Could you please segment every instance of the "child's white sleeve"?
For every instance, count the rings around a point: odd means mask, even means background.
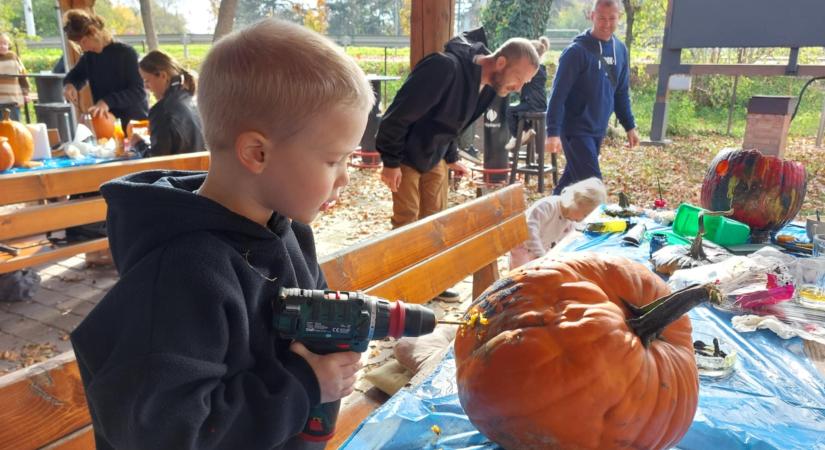
[[[524,244],[532,256],[537,258],[545,255],[547,251],[542,234],[558,213],[556,206],[556,202],[550,200],[552,198],[545,198],[540,200],[527,211],[527,218],[529,238]]]

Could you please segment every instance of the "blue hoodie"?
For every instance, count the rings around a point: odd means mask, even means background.
[[[574,40],[561,54],[547,109],[547,136],[554,136],[594,136],[601,137],[605,135],[610,115],[615,111],[617,117],[626,131],[635,128],[635,120],[631,110],[629,94],[628,55],[626,46],[614,37],[607,41],[602,41],[592,36],[589,30],[577,36]],[[615,59],[616,86],[614,86],[598,55],[599,51],[608,63]]]
[[[311,406],[320,403],[320,389],[313,370],[305,360],[289,350],[290,341],[273,334],[271,301],[281,287],[325,288],[326,284],[317,262],[311,228],[275,213],[265,228],[207,198],[194,193],[203,183],[205,173],[150,171],[131,175],[103,185],[101,192],[108,203],[109,242],[120,279],[71,335],[94,427],[97,449],[269,449],[294,448],[290,440],[304,428]]]

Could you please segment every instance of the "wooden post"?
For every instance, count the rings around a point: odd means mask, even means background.
[[[430,53],[442,51],[445,43],[453,36],[453,28],[455,9],[455,0],[412,0],[410,26],[410,68],[414,67],[417,62]]]

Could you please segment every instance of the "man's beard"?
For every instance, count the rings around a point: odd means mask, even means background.
[[[492,74],[490,87],[493,88],[496,93],[499,97],[506,97],[508,93],[506,92],[502,92],[504,88],[503,84],[504,72],[504,68],[500,71]]]

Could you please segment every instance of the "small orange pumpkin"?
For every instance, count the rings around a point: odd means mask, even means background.
[[[583,253],[555,258],[545,258],[517,269],[486,290],[470,307],[456,337],[455,348],[459,400],[471,422],[488,438],[508,449],[533,450],[548,449],[669,448],[676,444],[690,427],[698,402],[698,377],[687,310],[704,301],[719,301],[720,296],[713,285],[695,286],[669,295],[667,284],[641,264],[616,256]]]
[[[115,136],[115,117],[112,113],[108,113],[98,115],[93,117],[92,122],[94,129],[95,135],[98,139],[105,138],[110,139]]]
[[[8,142],[8,139],[5,137],[0,137],[0,172],[7,170],[13,166],[14,162],[14,154],[12,149]]]
[[[14,163],[18,166],[24,166],[32,159],[34,152],[34,142],[32,134],[26,126],[19,122],[10,119],[10,111],[6,108],[3,112],[3,120],[0,121],[0,137],[6,137],[14,155]]]

